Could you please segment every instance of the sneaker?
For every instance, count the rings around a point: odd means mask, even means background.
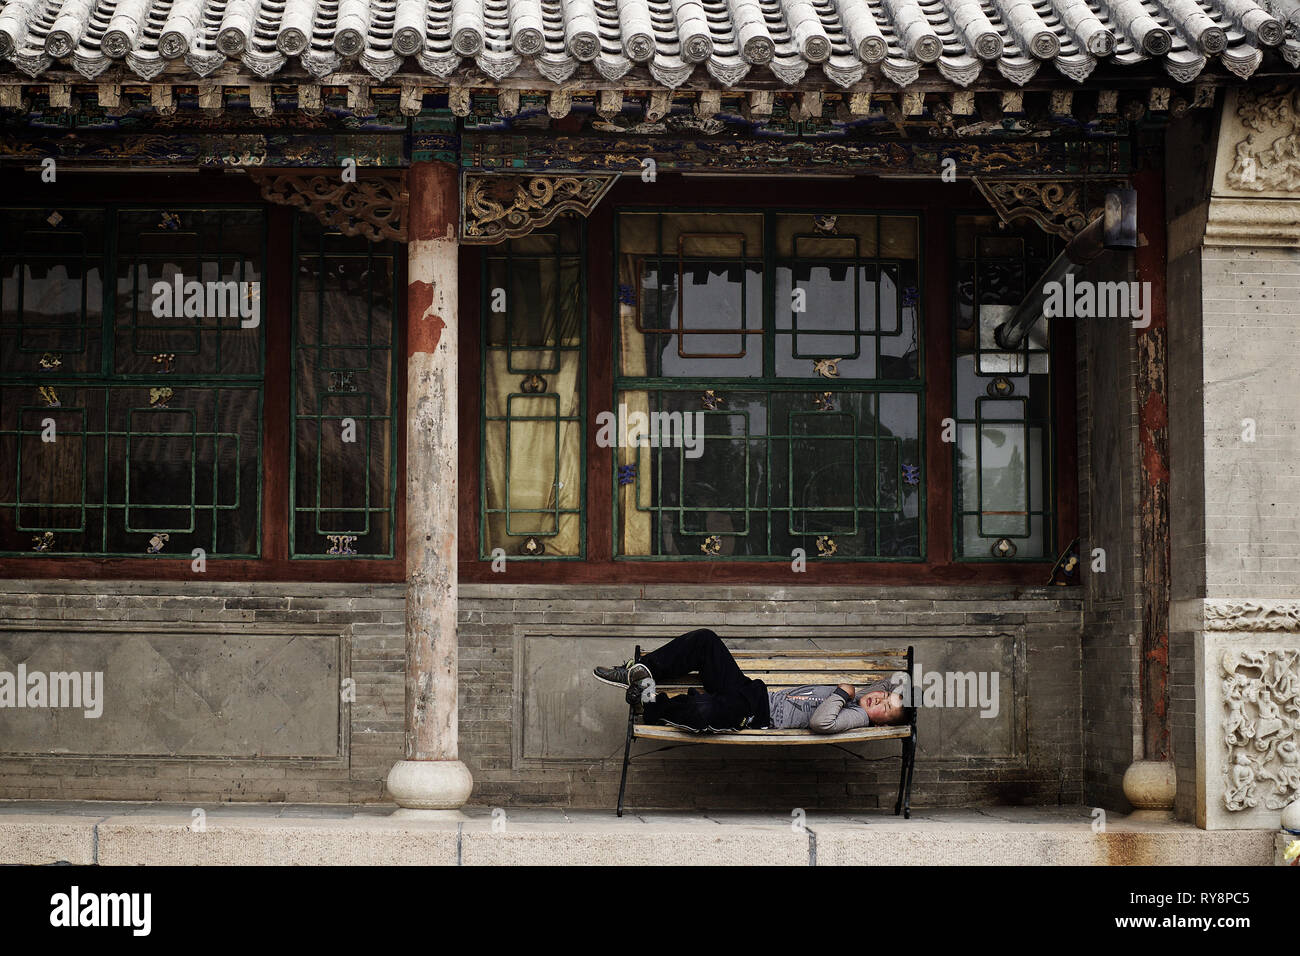
[[[630,706],[635,722],[640,723],[644,722],[644,708],[646,704],[654,702],[657,698],[657,690],[652,676],[637,681],[626,690],[625,698]]]
[[[638,711],[641,705],[655,700],[657,692],[653,678],[648,677],[635,681],[625,692],[625,700]]]
[[[622,665],[611,667],[597,667],[593,669],[593,675],[602,682],[615,686],[630,688],[638,681],[651,678],[649,668],[645,665],[628,660]]]

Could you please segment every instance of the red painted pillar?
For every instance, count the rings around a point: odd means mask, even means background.
[[[400,807],[422,810],[453,810],[466,802],[473,784],[468,769],[458,760],[457,729],[457,470],[458,448],[457,338],[459,182],[455,166],[428,162],[413,164],[408,173],[408,233],[406,457],[406,758],[390,770],[387,786]]]
[[[1137,371],[1140,478],[1140,527],[1143,595],[1140,679],[1143,723],[1144,758],[1149,761],[1170,760],[1169,695],[1169,628],[1170,582],[1167,322],[1165,286],[1167,251],[1163,176],[1150,168],[1135,176],[1139,205],[1139,230],[1147,242],[1137,250],[1137,280],[1150,283],[1150,325],[1137,330]]]

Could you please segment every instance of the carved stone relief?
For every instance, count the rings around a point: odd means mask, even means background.
[[[1205,601],[1203,607],[1205,629],[1216,631],[1300,631],[1300,602]]]
[[[1300,796],[1300,650],[1256,650],[1229,647],[1220,656],[1224,710],[1221,726],[1226,753],[1224,804],[1229,811],[1238,812],[1262,806],[1276,811]]]
[[[1233,162],[1226,175],[1228,186],[1250,192],[1288,192],[1300,190],[1300,110],[1297,106],[1297,90],[1279,87],[1269,92],[1241,89],[1237,95],[1236,117],[1242,128],[1233,134]]]
[[[1300,204],[1295,201],[1300,192],[1300,87],[1279,85],[1270,89],[1232,88],[1226,92],[1216,149],[1215,169],[1204,243],[1207,247],[1294,247],[1300,240]]]

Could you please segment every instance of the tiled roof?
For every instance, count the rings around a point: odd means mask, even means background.
[[[562,83],[589,62],[597,79],[617,81],[643,65],[654,83],[677,88],[702,67],[723,88],[747,78],[846,87],[876,73],[904,86],[930,70],[963,87],[990,69],[1021,85],[1047,63],[1072,80],[1083,81],[1105,60],[1128,66],[1152,58],[1180,82],[1192,81],[1214,57],[1242,78],[1257,70],[1266,48],[1275,46],[1291,66],[1300,65],[1300,41],[1291,36],[1300,26],[1299,0],[1158,0],[0,0],[0,55],[30,77],[68,68],[91,80],[121,61],[121,79],[208,76],[231,60],[253,75],[266,78],[297,64],[314,78],[361,69],[382,82],[399,72],[427,74],[435,83],[468,64],[492,79],[536,77]]]

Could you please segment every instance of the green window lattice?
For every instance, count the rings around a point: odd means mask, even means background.
[[[1040,318],[1014,352],[1001,349],[994,338],[995,328],[1006,320],[1050,264],[1055,250],[1051,238],[1035,228],[1010,230],[991,216],[956,216],[955,221],[957,283],[954,310],[954,393],[956,412],[954,527],[956,556],[961,560],[1050,560],[1054,531],[1053,430],[1054,405],[1049,322]]]
[[[296,216],[293,329],[293,431],[290,492],[292,502],[291,557],[393,557],[397,483],[396,342],[400,245],[390,242],[374,243],[327,229],[310,216]]]
[[[906,215],[709,211],[619,212],[614,310],[619,333],[615,401],[623,414],[674,424],[699,415],[704,437],[693,450],[676,438],[664,447],[631,447],[629,433],[615,428],[615,554],[657,559],[788,559],[797,547],[814,560],[921,560],[924,556],[923,370],[921,351],[919,219]]]
[[[0,554],[191,557],[195,548],[212,557],[256,557],[260,552],[262,378],[265,324],[260,289],[265,263],[266,223],[262,209],[238,207],[112,207],[0,207],[0,468]],[[180,309],[160,302],[159,282],[174,290],[180,277]],[[198,300],[187,283],[202,283]]]
[[[481,291],[482,365],[480,487],[480,557],[490,558],[498,547],[513,559],[581,558],[585,553],[585,443],[583,439],[586,354],[585,219],[566,213],[545,229],[492,247],[484,256]]]

